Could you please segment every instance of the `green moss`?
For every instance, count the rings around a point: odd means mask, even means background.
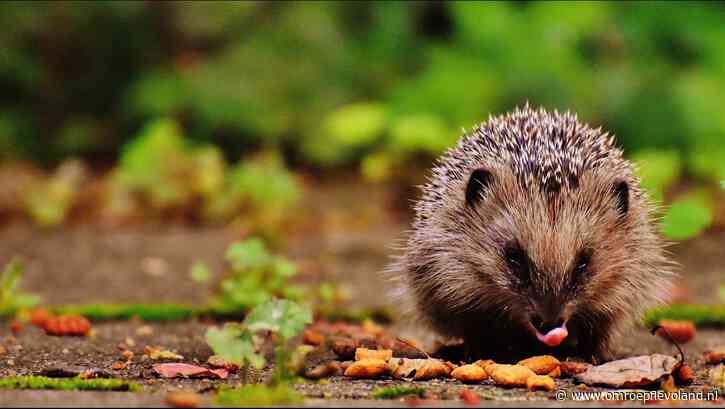
[[[116,391],[128,391],[135,392],[141,390],[138,384],[117,379],[93,379],[85,380],[78,378],[51,378],[39,376],[17,376],[15,377],[8,377],[0,379],[0,389],[24,389],[39,390],[43,389],[56,390],[93,390]]]
[[[692,321],[695,325],[700,326],[722,327],[725,326],[725,305],[706,305],[684,304],[680,304],[651,310],[645,315],[644,324],[648,327],[652,327],[658,323],[661,319],[686,320]]]
[[[203,314],[205,310],[192,306],[173,304],[90,304],[86,305],[72,305],[53,307],[50,309],[57,314],[78,314],[97,321],[108,320],[126,320],[136,316],[145,321],[172,321],[185,320],[197,315]]]
[[[392,386],[388,387],[380,388],[373,392],[373,398],[378,399],[396,399],[404,396],[415,395],[421,397],[423,397],[425,393],[425,389],[419,387],[407,386]]]
[[[244,385],[233,389],[229,388],[222,388],[214,399],[215,403],[222,406],[245,407],[252,407],[273,406],[297,403],[302,400],[302,395],[286,384],[279,384],[275,386],[257,385]]]

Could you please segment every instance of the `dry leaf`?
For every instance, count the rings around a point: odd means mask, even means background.
[[[212,370],[198,366],[180,363],[167,363],[163,364],[159,364],[153,365],[153,370],[162,377],[167,378],[183,377],[196,378],[211,378],[226,379],[228,372],[227,370],[223,369]]]
[[[598,385],[620,388],[633,388],[645,386],[661,381],[665,376],[670,375],[679,367],[679,361],[670,356],[658,354],[653,354],[609,362],[605,364],[591,367],[585,372],[574,376],[578,381],[583,382],[591,386]]]
[[[526,386],[526,383],[529,377],[535,376],[535,373],[525,366],[517,365],[495,364],[486,367],[486,371],[490,377],[494,380],[496,384],[503,386],[516,387]]]
[[[554,357],[549,355],[545,355],[541,356],[535,356],[518,362],[518,365],[525,366],[532,370],[535,374],[540,375],[546,375],[556,370],[560,367],[560,361]]]
[[[355,361],[358,361],[366,359],[378,359],[382,360],[386,362],[392,358],[393,352],[392,350],[375,350],[364,348],[357,348],[355,352]]]
[[[445,377],[449,375],[451,370],[449,366],[437,359],[413,359],[403,358],[395,359],[389,360],[389,366],[392,377],[396,379],[403,379],[426,380],[441,377]]]
[[[529,377],[526,381],[526,385],[529,390],[533,391],[538,390],[553,391],[556,386],[555,381],[550,377],[546,375],[535,375]]]
[[[725,345],[716,347],[714,350],[709,350],[704,353],[704,356],[706,363],[711,364],[725,363]]]
[[[488,378],[488,376],[483,368],[477,365],[473,364],[467,364],[459,367],[453,370],[450,375],[454,378],[462,382],[469,383],[477,383],[482,381]]]

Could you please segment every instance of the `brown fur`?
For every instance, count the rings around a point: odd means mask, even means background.
[[[615,335],[641,317],[645,310],[660,303],[668,290],[673,273],[663,250],[664,242],[657,236],[653,209],[632,170],[632,166],[615,146],[612,137],[578,122],[575,116],[530,109],[528,105],[507,115],[490,119],[465,137],[439,160],[416,208],[416,217],[402,256],[389,269],[398,284],[395,301],[405,298],[411,301],[409,311],[443,335],[463,338],[472,355],[513,359],[541,352],[575,356],[589,360],[607,360]],[[550,348],[537,341],[529,322],[534,314],[559,307],[570,335],[560,347]],[[528,284],[518,281],[504,257],[504,248],[517,241],[533,264]],[[472,207],[467,204],[465,194],[470,176],[475,169],[485,169],[493,175],[493,182],[481,191],[479,200]],[[620,215],[614,186],[625,181],[629,189],[628,211]],[[581,278],[574,280],[577,257],[583,249],[591,250],[591,260]]]

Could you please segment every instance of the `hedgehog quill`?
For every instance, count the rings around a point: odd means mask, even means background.
[[[658,235],[654,208],[612,135],[579,122],[574,114],[532,109],[527,106],[488,120],[469,133],[439,159],[415,207],[416,216],[402,255],[388,269],[397,283],[395,300],[407,300],[408,312],[444,336],[463,338],[468,357],[513,360],[536,353],[546,353],[598,362],[611,360],[613,340],[640,318],[646,309],[663,303],[674,279],[673,266],[665,254],[665,243]]]

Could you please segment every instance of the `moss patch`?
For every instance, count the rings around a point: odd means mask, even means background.
[[[204,312],[201,308],[190,306],[174,304],[90,304],[88,305],[73,305],[52,307],[51,311],[56,314],[78,314],[95,321],[110,320],[126,320],[136,317],[146,321],[172,321],[185,320]]]
[[[651,310],[645,315],[644,324],[648,327],[652,327],[658,324],[660,320],[664,319],[679,320],[688,320],[693,322],[696,326],[707,327],[725,327],[725,305],[707,305],[685,304],[680,304]]]
[[[422,398],[425,393],[425,389],[419,387],[407,386],[391,386],[389,387],[380,388],[373,392],[373,398],[378,399],[396,399],[401,397],[414,395]]]
[[[90,390],[113,391],[128,391],[135,392],[141,390],[138,384],[117,379],[93,379],[85,380],[78,378],[51,378],[40,376],[14,376],[0,379],[0,389],[20,389],[43,390]]]
[[[215,403],[222,406],[245,407],[258,407],[289,404],[301,402],[303,397],[291,387],[285,384],[279,384],[275,386],[258,385],[244,385],[233,389],[229,388],[222,388],[214,399]]]

